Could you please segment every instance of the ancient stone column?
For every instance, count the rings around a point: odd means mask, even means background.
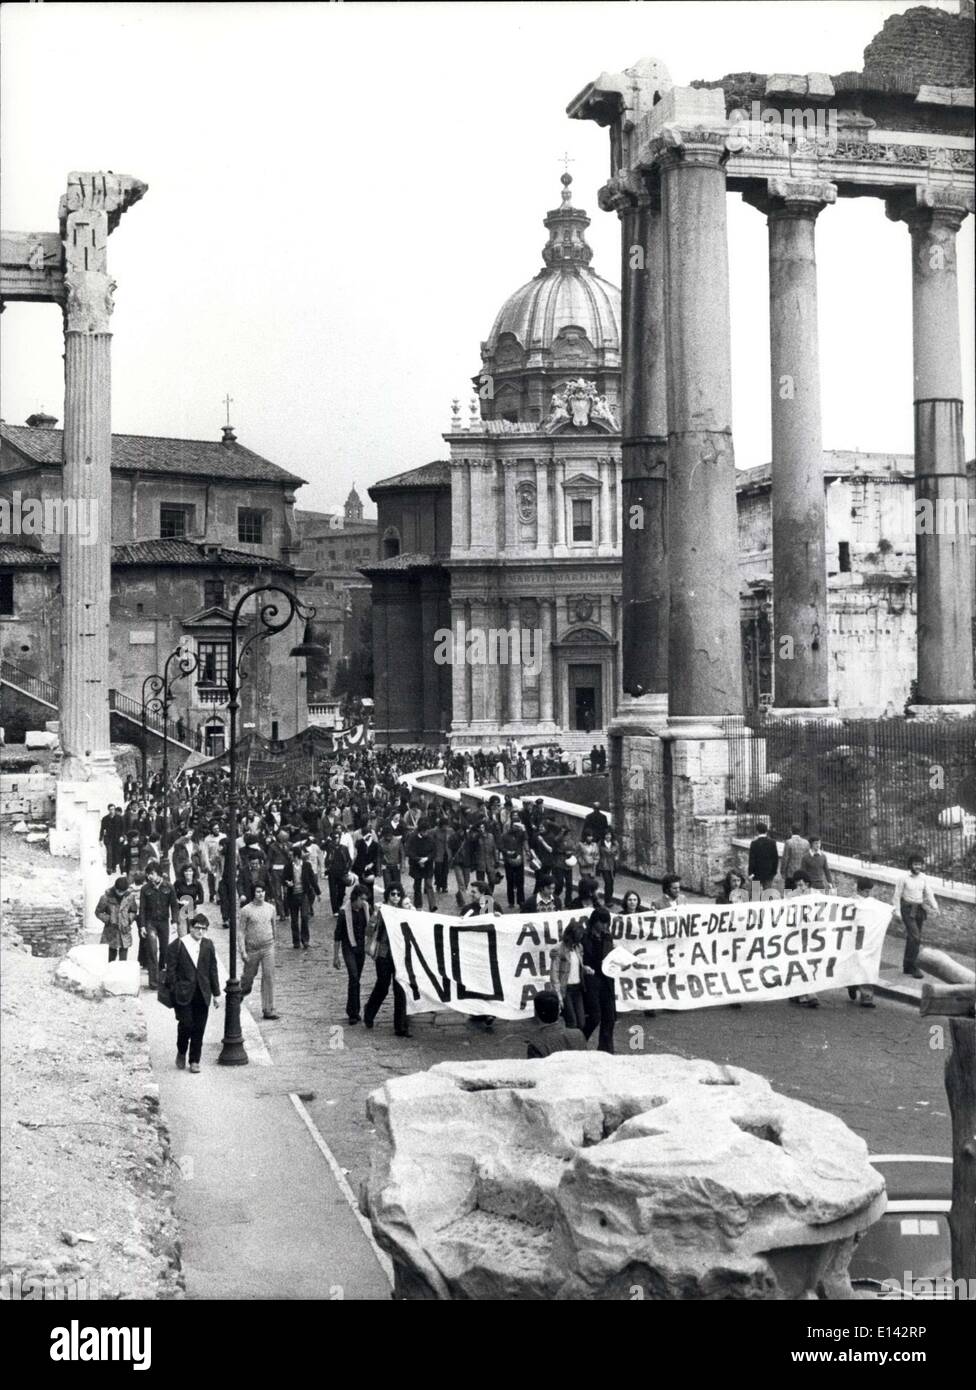
[[[903,196],[888,202],[888,216],[905,221],[911,232],[915,442],[918,664],[916,697],[920,706],[971,706],[974,700],[972,625],[971,551],[968,530],[969,501],[965,468],[956,250],[956,235],[966,214],[973,211],[972,193],[957,187],[917,187],[912,201]]]
[[[60,209],[65,261],[65,379],[63,495],[79,515],[85,509],[91,534],[79,535],[80,528],[65,527],[61,552],[62,632],[62,670],[60,712],[60,739],[64,753],[63,778],[84,781],[115,774],[109,731],[108,687],[109,613],[111,585],[111,468],[110,321],[115,286],[107,272],[107,239],[125,209],[144,194],[145,186],[137,180],[108,173],[72,173]]]
[[[517,659],[510,662],[507,673],[508,680],[507,701],[507,721],[515,725],[522,722],[522,630],[520,606],[517,600],[507,604],[507,624],[509,632],[515,631],[518,635]],[[535,651],[534,641],[532,651]]]
[[[645,177],[625,172],[617,175],[601,193],[601,206],[616,209],[621,221],[622,346],[622,479],[621,520],[623,616],[622,647],[622,685],[629,709],[619,708],[617,715],[631,721],[642,713],[666,713],[668,654],[667,491],[667,411],[664,331],[664,238],[659,184],[654,176]]]
[[[665,245],[665,308],[669,459],[668,502],[668,551],[670,589],[668,683],[670,719],[691,719],[742,712],[737,520],[731,419],[730,330],[726,208],[725,135],[721,130],[698,129],[672,130],[655,145],[661,173]]]
[[[775,706],[783,710],[824,710],[828,705],[828,616],[825,543],[826,508],[823,472],[815,242],[815,221],[823,206],[836,201],[836,189],[831,183],[771,178],[764,204],[768,219],[769,262],[772,459],[772,506]]]

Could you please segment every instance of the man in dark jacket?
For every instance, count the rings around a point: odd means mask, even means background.
[[[343,901],[346,885],[346,879],[352,864],[352,858],[347,848],[341,843],[337,834],[333,830],[328,839],[325,849],[325,861],[330,899],[331,912],[337,913]]]
[[[219,1007],[220,987],[216,954],[212,943],[206,936],[208,926],[207,917],[197,913],[191,920],[186,938],[178,938],[169,944],[166,957],[167,983],[171,991],[178,1024],[176,1065],[180,1070],[186,1067],[189,1049],[189,1071],[199,1073],[203,1038],[211,1006]]]
[[[433,885],[434,866],[436,847],[433,835],[429,832],[427,819],[421,817],[413,833],[408,835],[404,847],[408,857],[409,872],[414,884],[413,902],[416,909],[422,909],[425,893],[429,912],[436,912],[438,904]]]
[[[363,887],[371,908],[374,900],[374,885],[378,872],[378,865],[380,849],[379,840],[371,827],[357,840],[352,861],[352,870]]]
[[[560,904],[555,892],[554,879],[551,873],[540,871],[535,878],[535,891],[525,902],[522,909],[524,913],[529,914],[549,912],[559,910]]]
[[[118,864],[125,827],[121,808],[109,803],[106,815],[101,818],[99,840],[104,846],[106,855],[106,869],[109,874],[115,873]]]
[[[360,996],[360,980],[365,961],[365,947],[369,916],[367,899],[364,890],[358,885],[352,888],[347,901],[339,910],[336,920],[334,956],[334,968],[339,970],[344,962],[347,974],[346,1016],[350,1025],[358,1023],[361,1015]]]
[[[527,1058],[544,1058],[557,1051],[570,1050],[586,1050],[586,1038],[581,1030],[568,1027],[560,1017],[560,997],[555,991],[547,990],[536,994],[533,1003],[536,1025],[527,1041]]]
[[[152,863],[147,866],[146,879],[140,894],[138,923],[140,936],[143,942],[150,989],[156,989],[158,982],[158,968],[160,959],[165,963],[169,941],[170,925],[176,922],[180,906],[172,885],[162,878],[159,863]]]
[[[764,890],[771,886],[779,869],[779,856],[777,842],[768,832],[768,826],[762,823],[757,826],[757,836],[751,841],[749,849],[748,868],[749,877],[759,881]]]
[[[610,827],[610,823],[602,810],[601,803],[597,801],[592,804],[592,809],[583,820],[582,827],[582,832],[591,832],[598,843],[603,839]]]
[[[502,834],[500,844],[504,866],[509,907],[524,905],[525,895],[525,859],[527,836],[517,813],[513,813],[509,828]]]

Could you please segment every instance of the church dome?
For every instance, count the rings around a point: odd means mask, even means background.
[[[568,375],[593,377],[612,404],[619,398],[621,323],[620,290],[590,269],[593,254],[584,234],[591,221],[584,211],[572,206],[569,173],[562,175],[561,207],[550,211],[543,221],[550,237],[542,252],[544,267],[504,302],[481,349],[482,375],[476,379],[484,417],[537,422],[545,418],[549,395]],[[483,389],[486,378],[491,378],[492,392]]]

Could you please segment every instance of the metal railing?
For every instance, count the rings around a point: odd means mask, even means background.
[[[785,839],[795,824],[805,836],[818,832],[827,851],[900,867],[911,853],[921,852],[931,873],[959,882],[976,884],[976,775],[974,771],[975,720],[927,722],[915,719],[814,720],[767,718],[763,710],[724,720],[729,742],[729,811],[736,814],[739,834],[753,834],[757,821],[766,821],[775,835]]]
[[[5,659],[0,664],[0,678],[19,688],[29,695],[43,701],[56,709],[58,705],[59,694],[57,687],[26,671]]]
[[[109,690],[109,711],[131,719],[142,727],[142,708],[140,702],[114,688]],[[188,747],[186,730],[180,731],[177,723],[172,720],[166,720],[166,733],[169,740]],[[163,721],[159,714],[148,712],[146,716],[146,726],[149,731],[161,737],[163,732]]]

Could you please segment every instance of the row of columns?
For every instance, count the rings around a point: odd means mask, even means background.
[[[492,662],[469,663],[456,658],[452,670],[454,723],[459,726],[475,723],[498,724],[503,710],[505,723],[517,724],[523,720],[523,666],[521,660],[502,666]],[[494,627],[522,632],[521,606],[518,601],[454,600],[451,606],[452,624],[456,646],[455,657],[459,659],[464,649],[457,639],[475,629],[485,633]],[[539,629],[534,639],[532,655],[539,661],[539,722],[550,723],[554,720],[553,644],[555,628],[555,600],[543,598],[536,601],[539,608]]]
[[[671,718],[699,720],[742,711],[736,491],[731,425],[731,362],[724,132],[698,129],[656,143],[653,170],[617,174],[600,197],[621,219],[623,262],[623,687],[626,695],[666,700]],[[779,709],[818,710],[828,706],[828,607],[815,241],[816,216],[838,196],[830,182],[774,178],[745,196],[768,217],[776,704]],[[912,235],[916,493],[934,518],[966,515],[955,235],[973,201],[963,190],[925,188],[889,201],[888,213],[907,222]],[[969,538],[965,527],[931,525],[917,534],[918,700],[925,704],[968,704],[973,700],[972,609]]]
[[[504,495],[500,504],[496,503],[496,476],[494,459],[465,460],[466,466],[455,470],[453,527],[455,536],[454,553],[474,552],[493,555],[506,550],[522,550],[517,517],[516,484],[514,478],[504,478]],[[564,488],[567,475],[567,461],[562,459],[537,460],[535,467],[536,508],[536,538],[530,547],[534,552],[566,549],[573,542],[568,522],[571,500]],[[610,555],[614,547],[613,519],[614,511],[613,485],[615,468],[613,459],[608,456],[599,459],[596,466],[599,477],[599,495],[595,502],[599,517],[594,517],[594,540],[601,555]],[[496,506],[500,507],[504,535],[495,531],[498,514]]]

